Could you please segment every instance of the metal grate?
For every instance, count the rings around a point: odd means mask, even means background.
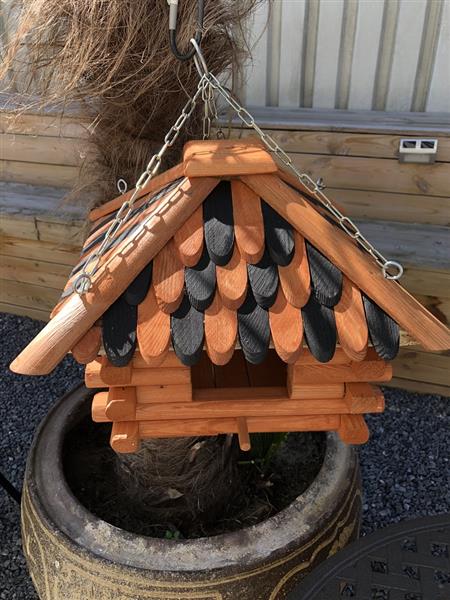
[[[398,525],[390,526],[355,542],[324,563],[312,573],[288,596],[288,600],[338,600],[350,598],[357,600],[450,600],[450,514],[442,516],[406,521]]]

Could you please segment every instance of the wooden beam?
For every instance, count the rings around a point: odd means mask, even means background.
[[[327,221],[297,192],[284,183],[279,177],[264,174],[256,176],[252,175],[242,176],[242,180],[265,200],[323,253],[362,290],[398,322],[400,326],[418,340],[425,349],[433,351],[450,349],[450,332],[440,321],[429,312],[395,281],[385,279],[375,261],[353,244],[345,233]]]
[[[288,365],[289,375],[292,385],[339,383],[366,382],[380,382],[389,381],[392,377],[392,365],[379,359],[379,360],[356,362],[351,362],[347,364],[335,365],[324,364],[303,366]]]
[[[351,414],[353,415],[341,415],[341,424],[338,430],[339,436],[344,443],[349,444],[363,444],[367,442],[370,436],[369,430],[363,416],[361,415]]]
[[[136,422],[114,422],[112,428],[110,443],[111,447],[118,453],[132,453],[138,451],[140,447],[140,437],[139,427]]]
[[[247,424],[247,420],[245,418],[239,417],[237,421],[238,436],[240,448],[243,451],[249,451],[251,448],[249,433]]]
[[[86,366],[85,375],[85,384],[89,388],[124,386],[152,386],[174,384],[190,384],[191,380],[190,368],[184,367],[147,368],[133,369],[131,365],[124,367],[116,367],[106,366],[97,361],[93,361]]]
[[[209,178],[202,178],[195,180],[186,180],[177,189],[173,191],[139,231],[119,245],[111,258],[102,265],[92,280],[92,288],[84,295],[73,294],[58,313],[13,362],[10,367],[15,373],[42,375],[50,372],[85,333],[171,238],[180,225],[189,217],[218,183],[217,179]]]
[[[132,387],[114,387],[109,390],[107,404],[105,410],[106,416],[112,421],[126,421],[133,420],[136,412],[137,397],[136,392],[136,388]]]

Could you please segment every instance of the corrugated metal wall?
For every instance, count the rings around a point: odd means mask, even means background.
[[[253,49],[253,64],[246,67],[245,82],[241,87],[241,95],[249,106],[276,106],[288,108],[355,109],[397,111],[450,111],[450,0],[270,0],[261,4],[250,27],[250,44]]]

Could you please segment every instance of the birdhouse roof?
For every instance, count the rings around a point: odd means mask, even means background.
[[[99,247],[120,206],[133,192],[122,195],[90,213],[92,227],[81,254],[49,323],[10,366],[14,371],[26,374],[48,374],[70,350],[82,362],[88,362],[103,347],[110,361],[118,367],[128,363],[137,349],[147,362],[157,363],[172,348],[185,365],[194,365],[205,347],[213,363],[226,364],[239,344],[248,362],[262,362],[271,343],[284,361],[295,362],[304,342],[320,362],[330,361],[338,343],[353,360],[362,360],[370,343],[382,358],[391,360],[399,347],[399,326],[427,350],[450,349],[450,331],[395,281],[386,279],[372,257],[363,251],[298,180],[279,168],[262,146],[251,141],[208,141],[187,143],[181,164],[153,179],[136,200],[130,215],[110,242],[93,277],[91,289],[80,297],[73,287],[86,261]]]

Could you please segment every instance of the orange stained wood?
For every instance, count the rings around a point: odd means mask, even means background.
[[[95,325],[82,337],[72,349],[72,354],[76,361],[82,364],[87,364],[96,358],[100,349],[102,340],[102,332],[100,326]]]
[[[348,278],[344,276],[343,281],[342,295],[340,300],[334,309],[335,319],[339,342],[342,348],[349,357],[355,361],[362,361],[366,355],[368,344],[368,328],[361,294],[359,290]]]
[[[229,433],[238,433],[237,418],[229,418],[191,419],[183,420],[141,421],[137,422],[141,439],[156,437],[162,438],[167,437],[194,436],[211,436]],[[341,415],[321,415],[317,416],[247,417],[247,423],[249,433],[260,432],[315,431],[336,431],[340,428]]]
[[[329,383],[374,382],[388,382],[392,377],[392,365],[382,360],[366,360],[361,362],[352,362],[348,364],[335,365],[325,364],[298,366],[294,366],[292,372],[292,382],[301,384],[314,383]]]
[[[151,360],[148,360],[148,357],[144,357],[138,350],[134,355],[132,361],[133,368],[140,368],[157,367],[161,368],[166,367],[185,367],[173,351],[169,351],[168,353],[164,355],[162,359],[158,357],[155,361]]]
[[[155,257],[153,263],[153,285],[155,292],[156,299],[162,311],[170,314],[176,310],[180,304],[184,293],[184,267],[180,259],[172,239]]]
[[[238,416],[237,422],[238,438],[241,451],[249,451],[251,448],[249,433],[246,419]]]
[[[162,311],[157,301],[153,287],[151,286],[144,301],[138,307],[137,338],[140,354],[140,359],[148,366],[157,366],[165,361],[168,353],[170,342],[170,315]],[[139,359],[135,357],[132,364],[135,366]]]
[[[295,366],[306,365],[320,366],[341,365],[349,365],[352,361],[344,351],[342,348],[338,347],[335,352],[331,360],[325,364],[318,361],[306,347],[303,352],[302,352],[295,364]],[[369,360],[380,360],[378,355],[373,348],[368,348],[366,359]]]
[[[227,265],[223,266],[216,266],[217,287],[220,293],[224,305],[231,310],[237,310],[241,305],[245,298],[247,290],[247,264],[242,258],[235,243],[232,257]]]
[[[343,398],[345,394],[345,383],[323,384],[308,384],[294,383],[292,376],[292,369],[288,367],[288,376],[287,380],[288,386],[288,394],[290,398],[300,399],[323,398]]]
[[[281,179],[299,191],[307,195],[313,195],[311,191],[292,173],[282,168],[278,168],[278,174]],[[343,206],[333,199],[333,203],[339,210],[345,214],[345,210]],[[329,214],[321,204],[320,207],[315,207],[318,211],[324,214]]]
[[[202,207],[199,207],[174,235],[174,243],[179,255],[181,262],[188,267],[192,267],[197,264],[201,256],[204,242],[203,221],[203,214]]]
[[[106,409],[108,402],[108,391],[103,391],[95,394],[93,397],[91,408],[91,414],[93,422],[109,422],[110,420],[106,414]]]
[[[259,196],[239,180],[232,180],[231,184],[232,190],[233,213],[236,244],[242,257],[247,263],[254,264],[260,260],[264,252],[265,242],[264,225],[261,206],[261,202]]]
[[[189,382],[184,384],[145,385],[138,386],[136,389],[138,402],[142,404],[168,402],[185,402],[192,401],[192,386]]]
[[[281,287],[288,302],[293,306],[300,308],[306,304],[310,295],[310,273],[304,238],[296,231],[294,232],[295,248],[294,256],[290,264],[286,266],[278,266]]]
[[[191,384],[190,371],[189,367],[177,368],[173,368],[169,367],[165,368],[132,369],[130,378],[128,382],[121,380],[114,381],[112,377],[105,378],[104,369],[98,368],[98,363],[92,362],[86,366],[85,376],[86,386],[90,388],[109,386],[128,386],[180,384]],[[109,374],[111,368],[107,368]]]
[[[370,434],[366,423],[363,416],[358,414],[341,415],[341,424],[338,430],[338,434],[342,441],[348,444],[364,444],[369,440]]]
[[[230,360],[234,352],[237,336],[237,316],[236,311],[230,309],[225,306],[218,291],[217,290],[212,304],[205,310],[204,324],[206,348],[210,359],[215,365],[224,365]]]
[[[136,391],[136,387],[113,387],[109,390],[107,404],[105,410],[106,416],[112,421],[124,421],[135,420],[137,399]]]
[[[217,184],[217,180],[212,178],[202,178],[194,180],[186,180],[170,194],[166,196],[164,201],[143,227],[122,242],[114,249],[114,253],[101,262],[100,267],[92,278],[92,285],[89,291],[81,297],[77,294],[72,295],[57,314],[41,331],[11,364],[10,368],[15,372],[23,374],[38,375],[49,373],[117,298],[173,236],[175,232],[203,201]]]
[[[280,358],[287,363],[295,363],[297,360],[302,350],[303,334],[303,323],[300,309],[296,308],[289,303],[286,298],[280,285],[275,303],[269,310],[269,320],[273,343]]]
[[[155,177],[139,192],[138,199],[145,195],[155,192],[164,187],[170,183],[183,176],[183,165],[179,164]],[[97,208],[95,208],[90,212],[89,217],[90,221],[94,222],[119,209],[124,202],[130,199],[135,189],[132,189],[127,192],[119,196]]]
[[[186,143],[183,151],[184,173],[186,177],[218,176],[233,176],[250,173],[274,173],[278,170],[275,162],[267,151],[263,148],[259,142],[244,142],[237,140],[208,140],[206,141],[193,141]]]
[[[385,401],[384,396],[379,387],[366,383],[348,383],[346,386],[346,392],[345,396],[347,400],[350,413],[359,414],[373,412],[383,412],[385,408]]]
[[[112,428],[110,443],[111,447],[118,453],[132,453],[138,451],[140,447],[140,437],[139,426],[137,422],[130,421],[126,422],[114,422]]]
[[[132,367],[129,365],[122,367],[115,367],[108,361],[106,357],[102,356],[87,364],[85,370],[85,383],[86,387],[101,387],[113,385],[128,385],[131,380]],[[100,384],[91,384],[91,380],[92,376],[96,378]]]
[[[266,201],[295,228],[310,241],[334,264],[363,291],[372,299],[427,350],[434,351],[450,349],[450,330],[435,317],[394,280],[385,279],[379,267],[371,257],[354,245],[348,236],[325,219],[298,193],[287,185],[279,177],[263,174],[258,176],[252,175],[242,176],[242,180]]]

